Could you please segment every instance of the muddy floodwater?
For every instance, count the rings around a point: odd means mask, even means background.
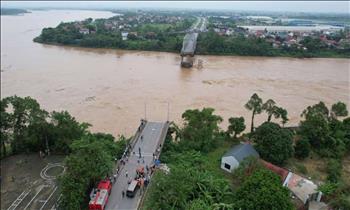
[[[50,26],[54,27],[62,21],[82,20],[89,17],[100,18],[114,16],[109,12],[85,11],[36,11],[20,16],[1,16],[1,97],[14,95],[23,96],[30,96],[38,100],[45,110],[67,110],[80,121],[92,123],[91,131],[109,132],[113,134],[133,134],[146,110],[146,118],[155,121],[173,120],[177,122],[181,122],[181,114],[187,109],[193,108],[212,107],[225,119],[221,126],[226,129],[228,117],[243,115],[249,128],[251,113],[243,107],[254,91],[265,100],[272,98],[281,106],[288,110],[290,121],[287,125],[296,125],[300,119],[300,114],[306,106],[322,101],[329,105],[334,102],[343,101],[350,107],[349,80],[350,59],[329,59],[325,58],[309,59],[251,57],[219,56],[196,56],[195,66],[191,69],[181,69],[180,64],[180,55],[170,53],[77,48],[45,45],[32,42],[33,38],[40,34],[41,28]],[[261,114],[256,119],[257,125],[267,118],[266,114]]]

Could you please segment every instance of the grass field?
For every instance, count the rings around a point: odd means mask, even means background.
[[[325,182],[327,177],[327,165],[328,159],[326,158],[322,158],[318,155],[314,153],[311,153],[310,157],[309,157],[304,160],[300,160],[293,158],[289,159],[288,164],[287,162],[286,168],[290,169],[294,172],[298,174],[302,175],[306,177],[311,177],[312,180],[316,182]],[[342,178],[345,183],[350,186],[350,154],[348,154],[343,158],[342,163],[343,167],[342,172]]]

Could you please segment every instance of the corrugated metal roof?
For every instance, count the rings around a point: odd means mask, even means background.
[[[251,144],[240,144],[230,149],[229,151],[225,153],[223,157],[227,157],[231,156],[235,157],[235,159],[239,162],[243,161],[246,157],[252,156],[255,157],[259,157],[259,155],[256,150],[255,150]]]
[[[292,173],[292,175],[287,184],[287,186],[301,201],[305,204],[309,198],[311,194],[317,193],[317,190],[318,186],[311,181],[296,174]]]

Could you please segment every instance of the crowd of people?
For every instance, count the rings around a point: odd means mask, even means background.
[[[158,159],[161,149],[162,144],[159,145],[152,155],[153,160],[150,165],[146,164],[144,154],[142,154],[142,150],[140,145],[137,150],[132,151],[134,146],[130,142],[126,147],[117,167],[114,175],[109,177],[112,183],[115,183],[123,166],[125,166],[129,159],[131,152],[134,156],[137,156],[137,160],[138,166],[136,170],[136,174],[133,178],[130,173],[126,168],[125,172],[125,176],[127,179],[127,186],[129,186],[133,180],[136,180],[140,189],[140,195],[146,186],[147,187],[150,182],[151,177],[154,172],[156,168],[157,164],[159,164],[159,159]],[[137,130],[139,134],[142,130],[143,126],[145,125],[145,121],[141,119],[141,123]],[[144,136],[140,134],[139,139],[142,143],[144,140]],[[122,192],[122,197],[124,198],[126,194],[126,188]],[[119,162],[115,159],[117,164]],[[136,151],[138,154],[136,155]]]

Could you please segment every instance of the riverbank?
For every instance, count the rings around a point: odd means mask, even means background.
[[[277,57],[286,58],[350,58],[350,50],[343,51],[339,53],[336,53],[333,51],[326,50],[318,52],[318,54],[311,53],[303,54],[292,54],[284,53],[276,50],[268,54],[261,54],[263,55],[255,54],[251,54],[229,53],[216,53],[200,52],[196,52],[196,55],[229,56],[235,56],[250,57],[254,56],[263,57],[272,57],[279,58]],[[126,50],[138,52],[139,51],[157,52],[176,53],[180,53],[181,48],[169,50],[165,49],[136,49],[133,47],[119,48],[115,47],[87,46],[83,46],[75,44],[65,44],[54,42],[44,42],[39,39],[35,38],[32,40],[37,43],[50,45],[61,46],[78,47],[90,49],[103,49],[122,50]]]

